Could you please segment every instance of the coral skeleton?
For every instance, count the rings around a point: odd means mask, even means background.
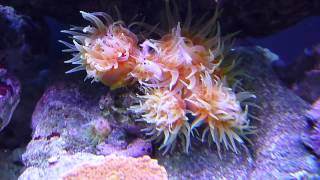
[[[91,78],[95,81],[100,81],[114,89],[120,87],[128,85],[130,81],[138,81],[144,91],[142,95],[138,95],[141,104],[133,106],[130,110],[142,116],[138,121],[145,123],[144,133],[156,142],[161,142],[160,148],[165,153],[174,148],[179,140],[183,147],[185,152],[188,152],[191,145],[191,135],[199,134],[198,130],[202,130],[202,142],[210,133],[209,138],[216,146],[221,158],[221,144],[228,150],[238,153],[237,143],[243,145],[247,135],[253,132],[254,127],[250,125],[248,107],[253,104],[246,101],[256,97],[252,94],[244,91],[239,92],[230,88],[233,84],[228,81],[229,78],[234,78],[236,73],[232,74],[237,59],[233,59],[229,65],[225,65],[229,48],[225,47],[226,38],[221,37],[219,26],[217,22],[218,10],[208,22],[192,25],[190,1],[188,12],[184,22],[175,18],[178,14],[172,14],[168,1],[166,5],[170,33],[157,33],[162,37],[158,40],[154,39],[140,39],[126,28],[121,21],[113,22],[110,16],[104,13],[89,13],[81,12],[82,16],[94,25],[82,28],[74,27],[69,31],[62,31],[72,35],[74,45],[62,41],[69,49],[64,51],[72,52],[74,57],[66,62],[81,65],[67,72],[73,72],[84,69],[87,73],[87,78]],[[177,9],[172,12],[177,13]],[[141,25],[147,27],[151,26]]]

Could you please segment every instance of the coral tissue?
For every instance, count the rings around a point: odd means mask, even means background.
[[[73,58],[65,62],[79,65],[67,73],[86,69],[87,77],[101,82],[113,89],[129,85],[132,82],[138,81],[144,91],[142,95],[138,95],[140,103],[130,109],[141,115],[140,121],[146,123],[145,134],[157,142],[161,142],[160,148],[166,152],[173,149],[179,142],[187,153],[191,145],[190,140],[192,136],[198,135],[203,142],[208,138],[216,145],[219,155],[222,147],[238,153],[237,143],[243,145],[246,135],[253,132],[253,128],[250,124],[248,109],[252,103],[247,103],[247,99],[256,97],[248,92],[243,92],[230,88],[234,81],[230,81],[235,75],[231,70],[237,60],[232,58],[230,65],[222,65],[230,59],[226,60],[230,49],[224,48],[225,40],[220,34],[220,29],[216,22],[218,13],[202,26],[191,27],[191,17],[187,17],[184,24],[174,20],[168,24],[174,24],[167,34],[160,34],[161,38],[157,40],[153,39],[138,39],[136,35],[128,29],[122,21],[113,21],[111,17],[104,13],[92,13],[80,12],[84,18],[92,23],[86,27],[72,27],[70,31],[62,31],[72,35],[73,44],[60,41],[70,48],[63,51],[72,52]]]

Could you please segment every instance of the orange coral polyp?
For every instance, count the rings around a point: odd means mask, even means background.
[[[87,78],[93,78],[94,81],[100,81],[104,84],[113,88],[115,88],[127,85],[128,81],[128,75],[133,69],[135,62],[133,57],[137,55],[139,51],[138,46],[138,40],[135,34],[134,34],[127,29],[119,22],[113,22],[111,18],[107,14],[101,13],[89,13],[81,12],[83,17],[95,26],[89,26],[82,28],[78,27],[70,29],[74,31],[62,31],[73,35],[74,42],[74,46],[65,42],[62,42],[74,51],[79,51],[79,54],[73,54],[74,58],[65,62],[81,65],[67,72],[69,73],[84,69],[87,73]],[[101,20],[96,16],[101,16],[106,22],[106,24]],[[75,32],[77,31],[83,31],[81,32]]]
[[[153,118],[148,120],[150,123],[150,120],[155,123],[157,127],[173,128],[177,125],[180,125],[180,123],[176,123],[182,120],[186,120],[185,113],[185,106],[184,102],[179,95],[164,89],[154,89],[151,95],[146,95],[145,98],[148,98],[145,103],[145,106],[146,104],[145,110],[148,115],[152,114],[156,115]],[[143,116],[146,117],[147,115]]]
[[[176,28],[173,28],[172,33],[163,36],[159,41],[151,40],[147,40],[141,44],[143,50],[137,58],[137,65],[131,74],[131,75],[139,80],[139,82],[150,87],[158,86],[161,87],[168,87],[171,89],[178,84],[185,84],[191,90],[196,84],[195,80],[198,73],[204,70],[212,72],[216,65],[214,63],[214,57],[206,47],[199,45],[194,45],[191,40],[181,35],[181,29],[179,23]]]
[[[242,110],[240,102],[246,99],[250,98],[254,98],[255,96],[249,93],[242,93],[237,96],[231,89],[227,87],[219,80],[212,81],[211,77],[208,72],[205,72],[201,79],[202,84],[193,90],[192,95],[185,100],[188,102],[188,107],[192,113],[196,116],[196,119],[192,122],[191,129],[194,129],[198,127],[203,124],[206,124],[207,126],[204,131],[202,137],[203,141],[209,130],[213,141],[217,145],[219,156],[220,154],[220,143],[224,144],[226,149],[230,149],[237,153],[237,148],[235,144],[235,141],[241,144],[243,143],[241,136],[244,136],[243,132],[246,131],[250,132],[253,128],[249,125],[249,121],[247,117],[248,112],[248,108],[246,104],[245,110]]]
[[[84,48],[86,51],[84,56],[88,77],[93,77],[105,84],[109,86],[114,87],[122,86],[126,84],[127,75],[131,72],[134,66],[134,60],[132,57],[138,52],[136,45],[137,41],[134,37],[128,36],[132,34],[125,33],[127,30],[120,30],[124,27],[112,27],[108,34],[93,40],[92,42],[87,42]],[[114,33],[115,29],[120,29]],[[123,31],[121,33],[118,31]]]
[[[186,115],[186,106],[184,101],[180,94],[176,91],[171,91],[166,88],[158,88],[154,89],[149,89],[147,94],[139,97],[145,101],[138,106],[132,107],[135,112],[143,113],[142,120],[151,126],[145,129],[146,133],[151,136],[151,139],[156,139],[163,140],[162,144],[159,149],[165,149],[164,152],[168,151],[176,141],[177,137],[183,138],[185,142],[185,150],[187,153],[190,145],[190,129]]]

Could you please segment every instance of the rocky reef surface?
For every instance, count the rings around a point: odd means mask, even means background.
[[[119,155],[129,155],[134,157],[146,155],[151,153],[151,144],[142,140],[136,135],[132,134],[133,132],[137,134],[140,130],[131,130],[140,127],[130,126],[130,122],[132,125],[132,120],[127,116],[127,111],[121,110],[122,107],[128,107],[130,104],[124,98],[120,105],[114,103],[114,100],[105,87],[101,86],[95,87],[89,84],[80,86],[81,82],[74,84],[69,84],[65,82],[54,85],[48,88],[38,103],[33,114],[32,119],[33,134],[31,142],[28,145],[26,151],[23,156],[24,163],[28,166],[39,166],[44,167],[51,164],[46,160],[50,158],[55,158],[63,154],[79,152],[88,152],[96,154],[108,155],[114,152]],[[116,93],[118,99],[122,94]]]
[[[20,178],[21,180],[31,178],[33,174],[40,179],[53,179],[57,178],[42,172],[47,171],[58,174],[54,171],[65,172],[69,169],[60,169],[55,166],[68,157],[80,152],[90,153],[93,158],[100,155],[119,154],[120,149],[122,155],[136,157],[148,155],[158,160],[160,164],[164,166],[168,174],[169,179],[197,179],[220,178],[234,179],[239,178],[278,178],[315,177],[320,170],[317,158],[303,145],[300,135],[308,128],[306,117],[306,110],[310,106],[280,83],[272,69],[269,61],[261,49],[251,48],[238,48],[237,50],[244,59],[241,66],[251,78],[244,81],[245,87],[258,95],[257,104],[262,108],[254,113],[259,120],[251,122],[257,127],[257,133],[251,137],[252,145],[247,144],[247,148],[241,147],[241,153],[237,154],[223,151],[221,160],[214,147],[209,147],[196,142],[192,146],[191,152],[187,155],[178,150],[171,154],[163,155],[155,149],[152,151],[151,145],[141,139],[139,132],[139,127],[132,122],[133,116],[127,111],[120,111],[132,103],[132,93],[128,88],[117,93],[110,92],[104,87],[77,84],[62,83],[51,86],[44,94],[38,103],[32,119],[33,135],[32,139],[23,155],[23,161],[27,168]],[[113,151],[102,150],[101,146],[109,148],[113,147]],[[135,143],[138,139],[141,143]],[[85,164],[86,160],[80,162]]]
[[[310,106],[307,104],[288,89],[282,86],[266,58],[260,50],[239,48],[239,50],[246,59],[241,67],[253,78],[247,82],[248,88],[258,96],[257,103],[261,106],[261,110],[258,110],[256,115],[260,121],[254,123],[257,128],[257,133],[252,138],[253,145],[249,147],[248,151],[243,150],[241,154],[235,154],[227,152],[224,153],[222,159],[219,159],[216,151],[196,145],[194,145],[190,156],[177,154],[165,156],[157,155],[166,168],[171,178],[176,179],[183,177],[205,179],[209,177],[219,179],[253,178],[252,179],[294,178],[296,173],[304,171],[311,174],[319,172],[319,165],[317,159],[306,150],[301,141],[300,135],[307,127],[306,116],[306,109]]]
[[[183,154],[179,147],[172,153],[164,155],[158,150],[156,145],[149,143],[141,133],[142,125],[134,121],[137,117],[126,109],[136,102],[135,96],[136,86],[111,92],[107,87],[82,81],[76,75],[72,77],[64,75],[65,66],[62,59],[51,54],[52,37],[48,36],[50,25],[45,23],[45,16],[51,17],[62,23],[78,24],[80,21],[79,10],[116,12],[114,7],[118,6],[125,20],[128,20],[136,14],[144,14],[147,22],[158,23],[163,17],[164,11],[154,11],[165,4],[161,1],[95,1],[63,1],[38,0],[24,1],[18,0],[6,1],[0,0],[0,4],[15,6],[15,9],[0,5],[0,43],[0,179],[8,180],[15,179],[73,179],[84,173],[95,179],[105,175],[115,178],[131,177],[136,174],[126,174],[129,169],[137,173],[151,174],[147,178],[158,179],[279,179],[319,179],[320,168],[319,161],[319,103],[315,103],[309,112],[310,104],[319,97],[319,47],[313,48],[293,65],[272,69],[268,52],[261,48],[240,47],[235,50],[241,54],[243,61],[240,67],[252,78],[246,78],[243,82],[245,88],[257,95],[256,104],[262,108],[253,110],[258,120],[252,120],[252,124],[257,128],[256,134],[249,137],[253,144],[248,143],[241,148],[241,153],[223,152],[220,159],[214,146],[208,147],[195,139],[189,154]],[[264,36],[278,31],[296,23],[305,17],[319,14],[320,5],[317,0],[294,1],[255,1],[219,0],[220,6],[224,8],[221,18],[223,32],[243,31],[238,36]],[[194,17],[200,17],[203,11],[214,10],[216,6],[215,1],[202,1],[194,5]],[[117,165],[113,160],[128,162]],[[180,7],[187,10],[187,2]],[[132,8],[134,2],[137,9]],[[288,88],[282,82],[287,82]],[[115,168],[121,166],[118,172]],[[144,167],[137,166],[137,162]]]
[[[274,62],[273,66],[277,74],[280,78],[288,87],[292,89],[295,93],[306,101],[312,104],[317,100],[320,94],[320,44],[310,48],[306,48],[303,54],[290,64],[287,63],[282,60],[278,60]]]
[[[24,166],[21,160],[21,156],[25,150],[24,148],[18,148],[14,150],[7,150],[1,149],[0,152],[0,170],[1,168],[0,175],[1,179],[6,180],[14,180],[18,178],[21,174],[24,171],[22,170]]]
[[[20,92],[21,86],[19,80],[15,77],[9,74],[5,68],[0,66],[0,131],[4,129],[9,123],[11,119],[12,115],[16,108],[20,100]]]
[[[310,128],[308,128],[302,136],[302,139],[305,145],[312,150],[313,154],[314,152],[317,157],[320,157],[320,99],[318,99],[312,106],[308,113]]]
[[[12,149],[18,147],[22,144],[24,145],[29,141],[31,129],[29,127],[32,112],[37,101],[41,96],[43,90],[42,90],[46,83],[47,77],[41,68],[48,59],[43,55],[46,53],[47,41],[43,36],[47,29],[43,24],[30,18],[30,17],[18,14],[14,8],[0,5],[0,33],[2,34],[0,38],[0,75],[1,83],[0,87],[2,96],[6,91],[6,95],[1,97],[0,104],[0,111],[8,111],[9,106],[12,106],[20,100],[20,104],[11,110],[15,109],[15,113],[6,112],[5,116],[12,117],[9,125],[0,133],[0,147]],[[8,121],[8,117],[0,117],[7,121],[3,124],[7,125]],[[7,91],[10,86],[11,91]],[[11,98],[10,103],[8,98]]]

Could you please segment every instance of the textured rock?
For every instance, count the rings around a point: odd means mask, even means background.
[[[317,100],[316,99],[320,97],[320,69],[318,70],[313,70],[305,73],[305,78],[293,86],[293,91],[299,96],[310,103],[312,103]]]
[[[302,55],[290,64],[286,64],[285,62],[280,60],[274,62],[274,68],[277,73],[282,81],[290,87],[291,87],[294,92],[309,103],[313,103],[320,95],[320,45],[311,48],[305,49],[304,55]]]
[[[52,62],[43,57],[47,47],[47,28],[40,22],[30,18],[30,17],[18,14],[12,7],[4,6],[0,5],[0,64],[6,67],[6,69],[20,80],[23,91],[21,91],[21,100],[14,113],[10,124],[0,133],[0,146],[3,148],[13,149],[25,144],[29,141],[31,132],[29,126],[31,115],[35,105],[43,90],[38,86],[43,87],[46,83],[46,78],[45,73],[40,74],[43,63]],[[39,85],[40,79],[41,81],[42,85]]]
[[[35,59],[35,55],[39,55],[45,51],[47,47],[46,44],[47,38],[45,37],[47,34],[46,27],[34,20],[29,17],[18,14],[12,7],[0,5],[0,34],[1,32],[0,43],[1,43],[0,50],[1,55],[0,58],[0,62],[6,64],[7,68],[11,71],[22,73],[26,76],[25,70],[29,69],[33,69],[39,65],[39,59]]]
[[[281,179],[289,177],[294,177],[290,174],[303,170],[312,173],[319,173],[319,167],[316,158],[308,152],[301,142],[300,135],[307,127],[305,112],[308,107],[306,103],[294,94],[288,88],[283,87],[272,70],[271,66],[261,50],[239,48],[237,51],[241,52],[242,56],[244,60],[240,67],[247,72],[252,79],[245,81],[244,87],[257,95],[257,104],[262,108],[254,113],[260,121],[251,121],[257,128],[256,136],[250,137],[253,146],[248,145],[249,149],[243,148],[241,154],[236,154],[229,152],[224,152],[221,159],[220,159],[216,150],[214,147],[209,148],[206,146],[194,145],[189,156],[178,153],[164,156],[157,154],[160,164],[163,164],[167,170],[170,179],[179,179],[183,177],[191,179],[236,179],[241,178],[245,179],[249,178],[260,179]]]
[[[289,64],[282,60],[278,59],[278,60],[274,62],[273,66],[277,74],[280,78],[283,81],[290,86],[299,81],[300,81],[305,78],[305,72],[312,71],[310,70],[316,69],[317,65],[320,69],[320,45],[319,45],[312,48],[307,48],[301,56],[295,59]]]
[[[126,124],[130,117],[122,115],[120,111],[116,113],[112,111],[120,109],[110,98],[114,96],[108,95],[107,88],[101,85],[84,84],[81,80],[78,84],[83,85],[70,84],[62,83],[56,84],[47,89],[43,96],[38,102],[32,117],[32,125],[33,131],[31,143],[30,141],[23,156],[24,163],[27,167],[32,166],[46,167],[50,165],[49,159],[70,153],[83,152],[97,153],[107,155],[115,153],[118,154],[137,157],[152,153],[150,152],[150,143],[142,143],[143,140],[135,141],[135,136],[128,137],[126,130],[120,124]],[[95,146],[101,147],[106,144],[112,149],[119,151],[119,153],[103,151]],[[118,102],[118,106],[122,106],[121,103]],[[108,107],[102,106],[108,104]],[[105,103],[110,100],[110,103]]]
[[[9,123],[11,119],[12,115],[16,108],[20,100],[20,92],[21,86],[19,80],[15,77],[9,74],[5,68],[0,67],[0,131],[4,129]]]
[[[307,129],[302,135],[302,139],[305,145],[308,147],[320,158],[320,97],[312,106],[310,110],[308,111],[308,115],[310,122],[311,127]]]
[[[145,140],[141,139],[136,139],[129,145],[125,148],[122,148],[118,146],[115,146],[111,144],[104,143],[100,144],[97,146],[98,154],[105,155],[115,154],[118,155],[134,157],[139,157],[145,155],[151,155],[152,151],[152,146],[150,142],[146,142]]]
[[[0,176],[2,180],[16,180],[22,172],[23,166],[21,158],[21,154],[23,153],[24,149],[20,148],[13,150],[0,150]]]
[[[93,126],[90,122],[101,118],[99,107],[97,106],[99,99],[99,93],[102,94],[103,89],[98,89],[94,92],[85,88],[81,93],[78,86],[72,85],[56,84],[58,85],[53,86],[46,91],[43,96],[38,102],[32,117],[32,123],[33,133],[32,140],[27,147],[26,152],[23,156],[24,162],[26,166],[35,165],[41,165],[46,166],[50,162],[44,161],[51,157],[66,153],[67,151],[74,152],[83,152],[93,151],[94,144],[90,135],[90,131]]]
[[[302,139],[305,145],[311,149],[318,157],[319,159],[320,157],[320,123],[318,122],[309,130],[305,132],[306,133],[302,135]]]
[[[1,5],[0,8],[0,26],[2,37],[1,35],[0,41],[1,45],[0,49],[2,53],[5,49],[6,51],[10,48],[17,48],[21,47],[21,49],[24,43],[25,45],[26,40],[26,36],[21,36],[21,34],[25,34],[24,30],[26,29],[27,23],[23,17],[23,16],[16,14],[15,10],[11,7]],[[3,57],[6,54],[2,54]]]
[[[176,151],[171,154],[163,155],[159,151],[155,151],[155,157],[166,169],[170,179],[235,179],[239,178],[266,179],[273,179],[294,178],[301,174],[305,177],[319,172],[319,165],[315,156],[306,149],[300,138],[301,133],[308,128],[305,113],[310,106],[288,89],[283,86],[271,68],[268,53],[261,48],[238,48],[233,52],[240,52],[244,60],[239,67],[245,71],[252,79],[245,79],[244,84],[245,89],[254,92],[258,97],[255,103],[260,106],[261,110],[249,111],[261,121],[252,120],[252,124],[257,127],[257,134],[250,137],[253,145],[240,146],[241,153],[237,154],[227,151],[223,151],[221,160],[214,146],[209,147],[196,141],[192,145],[190,155],[182,154],[179,145]],[[46,91],[38,104],[33,116],[33,139],[29,144],[23,158],[27,168],[20,179],[39,179],[44,178],[51,167],[59,167],[54,165],[62,157],[70,158],[74,153],[81,152],[93,153],[87,156],[92,157],[94,153],[109,154],[113,151],[122,155],[142,155],[147,152],[142,149],[148,146],[142,141],[138,140],[134,141],[140,135],[133,132],[138,129],[132,121],[134,117],[124,109],[134,100],[128,98],[132,92],[126,93],[126,89],[112,93],[107,92],[105,88],[97,86],[86,86],[61,84],[53,86]],[[92,143],[92,137],[83,132],[101,117],[107,119],[112,132],[100,144]],[[66,169],[61,168],[50,172],[60,172]],[[70,160],[74,165],[81,162]],[[51,177],[57,177],[56,173]],[[100,162],[98,157],[95,161]]]
[[[308,112],[308,116],[312,121],[317,122],[318,119],[319,121],[320,117],[320,98],[318,98],[318,100],[314,102],[311,108]]]

